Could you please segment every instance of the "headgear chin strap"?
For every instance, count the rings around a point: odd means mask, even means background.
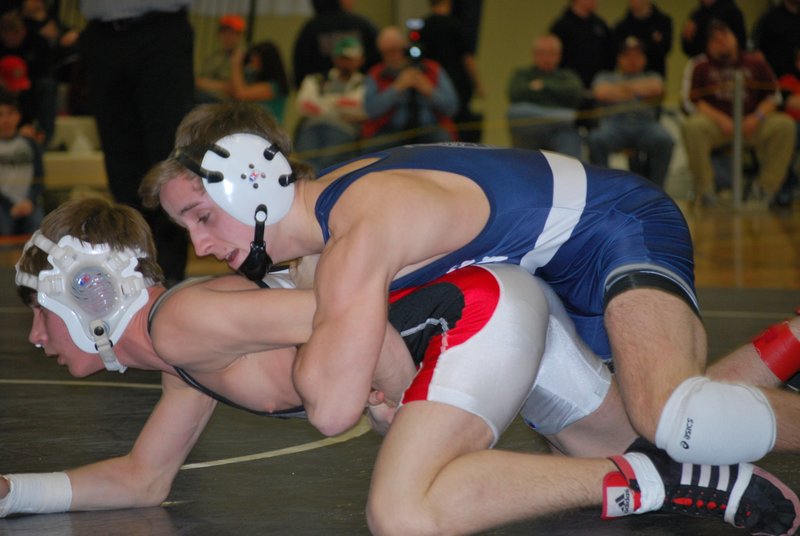
[[[21,271],[18,263],[16,267],[16,284],[37,290],[37,302],[43,307],[57,314],[64,322],[74,343],[85,352],[99,354],[107,370],[123,372],[127,369],[118,360],[112,348],[115,341],[120,339],[134,314],[148,302],[147,281],[135,269],[138,263],[137,257],[145,256],[142,252],[126,248],[122,251],[114,250],[107,244],[91,245],[71,236],[63,236],[57,245],[37,230],[25,246],[25,250],[34,245],[49,254],[47,258],[53,269],[40,271],[38,277]]]
[[[264,277],[266,273],[272,266],[272,260],[266,250],[266,246],[263,238],[265,223],[268,217],[266,206],[262,204],[257,207],[254,217],[255,223],[254,238],[250,245],[250,252],[239,268],[239,272],[252,281],[261,281]]]
[[[243,223],[256,226],[250,253],[240,269],[243,274],[254,280],[260,280],[271,263],[263,239],[263,228],[278,222],[288,213],[294,199],[295,177],[287,159],[275,144],[260,136],[247,133],[237,133],[222,138],[210,146],[189,146],[174,149],[171,157],[202,178],[207,193],[223,210]]]

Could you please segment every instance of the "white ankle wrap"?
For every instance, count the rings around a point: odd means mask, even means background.
[[[0,500],[0,518],[16,513],[29,513],[34,514],[64,512],[69,510],[72,498],[71,483],[66,473],[62,472],[55,473],[39,473],[2,475],[9,481],[10,490],[7,496]]]
[[[677,387],[663,409],[656,433],[656,445],[665,450],[675,461],[696,464],[728,465],[759,460],[773,448],[776,434],[776,423],[773,410],[766,398],[758,389],[746,385],[715,382],[703,377],[694,377],[686,380]]]

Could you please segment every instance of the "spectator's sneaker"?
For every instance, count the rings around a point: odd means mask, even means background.
[[[738,528],[743,528],[756,535],[793,535],[800,524],[800,501],[796,495],[773,475],[749,463],[727,466],[694,465],[678,463],[669,458],[663,450],[644,446],[643,442],[639,441],[624,455],[611,458],[620,471],[607,474],[604,483],[603,519],[659,510],[700,517],[717,517]]]

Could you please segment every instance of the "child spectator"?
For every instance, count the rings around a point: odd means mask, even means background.
[[[311,154],[304,159],[319,171],[337,162],[346,160],[356,155],[357,151],[347,149],[348,145],[352,149],[360,137],[361,123],[366,117],[363,104],[365,90],[364,76],[359,70],[364,61],[363,48],[359,41],[352,37],[344,37],[337,42],[333,51],[334,68],[330,70],[326,76],[320,73],[310,74],[304,78],[297,97],[298,107],[302,120],[297,130],[296,147],[297,152],[323,150],[322,154]],[[334,147],[335,151],[325,150]]]
[[[55,125],[57,86],[54,75],[54,63],[55,53],[46,39],[39,34],[29,32],[18,11],[11,11],[3,14],[0,18],[0,57],[16,56],[24,60],[30,82],[30,94],[18,96],[24,123],[34,123],[37,130],[37,140],[45,147],[53,134]],[[30,99],[30,103],[26,103],[25,98]]]
[[[43,169],[41,149],[38,144],[31,139],[21,135],[18,130],[21,117],[14,94],[0,88],[0,235],[19,234],[33,232],[40,224],[43,214],[39,200],[42,189]]]
[[[245,22],[241,16],[234,14],[228,14],[221,17],[218,22],[218,48],[202,60],[198,74],[195,79],[196,99],[198,103],[215,102],[229,98],[230,89],[232,64],[237,51],[243,52],[243,45]]]

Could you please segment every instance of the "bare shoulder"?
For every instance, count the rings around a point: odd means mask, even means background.
[[[477,210],[484,203],[488,210],[488,202],[482,188],[471,179],[465,176],[450,172],[426,169],[383,169],[366,174],[347,188],[340,198],[334,210],[343,206],[349,214],[391,215],[399,211],[405,216],[412,212],[427,214],[432,207],[445,212],[451,207],[463,207],[467,205]]]
[[[357,244],[365,249],[367,257],[388,259],[385,255],[395,258],[395,269],[426,263],[466,244],[479,234],[488,221],[490,209],[489,201],[480,186],[467,176],[438,170],[404,168],[400,169],[384,169],[366,174],[347,188],[330,213],[329,228],[334,241],[357,231]]]

